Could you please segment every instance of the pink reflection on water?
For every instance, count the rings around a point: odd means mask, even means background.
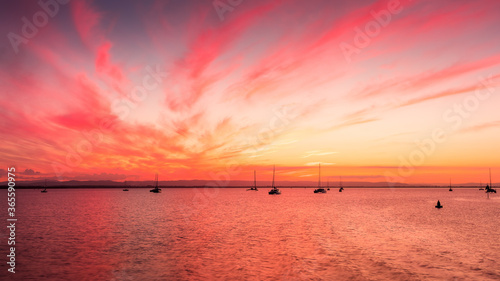
[[[166,189],[160,194],[154,194],[145,189],[132,189],[128,192],[112,189],[51,190],[42,197],[38,191],[22,190],[18,192],[20,225],[18,232],[19,273],[15,278],[43,280],[71,279],[80,280],[200,280],[223,279],[268,280],[305,280],[442,279],[462,278],[486,280],[500,278],[499,261],[500,245],[492,237],[500,221],[499,217],[484,215],[498,213],[500,201],[495,195],[488,201],[482,192],[470,189],[456,189],[452,193],[444,189],[347,189],[341,193],[314,194],[311,189],[296,189],[282,188],[282,196],[270,196],[265,192],[247,192],[243,189],[220,189],[219,193],[200,206],[194,199],[194,189]],[[445,207],[440,210],[433,208],[438,197]],[[192,210],[186,217],[186,210]]]

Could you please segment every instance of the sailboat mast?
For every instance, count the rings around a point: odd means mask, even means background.
[[[318,188],[322,187],[321,186],[321,168],[319,163],[319,173],[318,184]]]
[[[491,168],[489,168],[489,174],[490,184],[490,188],[492,188],[491,177]]]
[[[273,165],[273,172],[272,187],[274,188],[275,174],[275,165]]]
[[[254,186],[256,190],[256,172],[254,169]]]

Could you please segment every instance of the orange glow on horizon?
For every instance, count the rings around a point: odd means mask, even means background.
[[[276,181],[317,181],[317,163],[322,163],[322,181],[369,182],[395,181],[410,184],[438,184],[487,182],[490,167],[494,182],[500,181],[500,156],[495,153],[500,140],[498,115],[500,74],[499,38],[494,27],[500,25],[498,1],[475,3],[400,1],[400,7],[389,10],[387,1],[320,2],[316,5],[299,1],[245,2],[220,18],[211,3],[193,3],[187,8],[182,3],[159,2],[155,4],[128,3],[114,8],[96,1],[76,1],[60,6],[59,13],[26,42],[16,45],[6,39],[0,67],[2,117],[0,154],[3,167],[16,166],[22,180],[51,179],[62,180],[113,180],[120,181],[151,180],[158,171],[161,180],[213,180],[223,176],[233,180],[253,180],[253,170],[257,171],[258,180],[269,181],[272,175],[272,164],[277,166]],[[13,4],[10,18],[1,28],[4,34],[14,33],[24,35],[22,17],[33,14],[41,8],[35,3]],[[387,23],[380,25],[380,17],[386,11],[392,11]],[[347,54],[344,47],[350,45],[353,49]],[[6,180],[6,172],[1,172],[0,179]]]

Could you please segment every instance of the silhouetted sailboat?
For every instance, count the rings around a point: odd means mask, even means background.
[[[314,190],[314,193],[326,193],[327,191],[323,188],[321,188],[321,168],[319,163],[319,171],[318,184],[318,188]]]
[[[150,192],[157,193],[161,193],[161,189],[158,186],[158,174],[156,174],[155,177],[155,188],[150,190]]]
[[[122,190],[125,191],[129,191],[127,187],[126,187]],[[125,182],[125,186],[127,186],[126,180]]]
[[[280,195],[281,193],[281,191],[275,187],[275,166],[273,166],[273,173],[272,188],[269,192],[268,191],[269,195]]]
[[[486,193],[496,193],[496,188],[495,190],[492,186],[491,179],[491,167],[489,170],[489,178],[490,182],[488,187],[488,184],[485,189],[486,189]]]
[[[254,187],[252,187],[249,189],[246,190],[248,191],[258,191],[257,187],[256,186],[256,172],[254,169]]]
[[[40,192],[43,193],[47,193],[47,189],[46,191],[47,187],[46,181],[47,182],[45,179],[44,189]]]
[[[443,207],[438,199],[437,203],[438,204],[434,207],[439,209]]]
[[[329,185],[329,179],[327,179],[327,190],[329,191],[330,190]]]
[[[449,191],[453,191],[452,187],[451,186],[451,178],[450,181]]]
[[[480,181],[480,185],[479,190],[484,190],[484,188],[482,186],[482,181]]]
[[[339,186],[339,192],[342,192],[344,189],[342,185],[342,181],[340,176],[339,180],[339,184],[340,188]]]

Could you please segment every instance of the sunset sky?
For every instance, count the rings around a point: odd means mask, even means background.
[[[391,181],[411,183],[486,182],[491,167],[494,182],[500,180],[500,35],[500,1],[251,1],[247,0],[193,1],[70,1],[42,0],[43,6],[36,1],[9,1],[1,8],[0,75],[1,98],[0,143],[1,180],[6,180],[6,168],[15,166],[20,179],[97,180],[152,180],[157,171],[161,180],[204,179],[252,180],[255,169],[259,180],[270,182],[274,163],[278,180],[317,180],[317,164],[321,162],[323,179],[378,182]]]

